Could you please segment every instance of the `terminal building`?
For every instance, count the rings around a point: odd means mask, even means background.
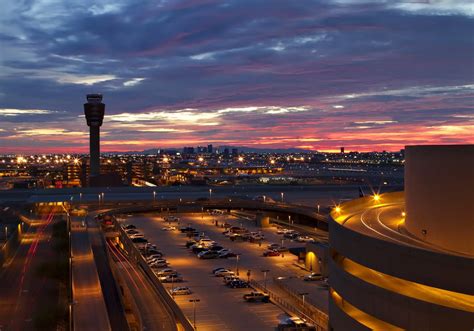
[[[473,330],[474,326],[474,145],[458,145],[454,146],[408,146],[405,150],[405,191],[364,197],[336,206],[330,214],[329,227],[330,237],[329,275],[330,291],[329,302],[330,330]]]

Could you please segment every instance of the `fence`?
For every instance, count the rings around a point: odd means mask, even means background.
[[[265,291],[269,294],[271,301],[280,306],[283,310],[301,317],[314,325],[317,331],[328,331],[328,315],[322,312],[316,308],[305,301],[305,305],[303,305],[302,298],[299,296],[291,294],[285,291],[290,297],[290,300],[287,298],[277,294],[276,292],[265,288],[259,283],[255,281],[251,281],[251,285],[255,288],[261,291]]]

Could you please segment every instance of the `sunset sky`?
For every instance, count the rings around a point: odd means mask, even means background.
[[[342,145],[349,151],[398,150],[407,144],[441,144],[474,143],[474,6],[471,1],[385,1],[229,0],[157,0],[153,1],[121,0],[90,1],[86,0],[4,0],[0,12],[0,153],[88,152],[88,130],[82,113],[86,93],[103,93],[106,107],[102,136],[102,151],[126,151],[160,147],[177,147],[207,144],[275,148],[297,147],[312,150],[336,150]]]

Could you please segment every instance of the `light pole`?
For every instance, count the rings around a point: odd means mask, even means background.
[[[303,293],[299,293],[302,297],[302,306],[304,310],[305,304],[305,296],[309,294],[310,293],[305,292]]]
[[[191,299],[188,301],[193,303],[193,325],[195,330],[197,330],[196,323],[196,302],[200,302],[200,299]]]
[[[8,234],[8,228],[9,227],[5,226],[5,244],[7,242]]]
[[[319,215],[320,211],[320,206],[318,203],[317,208],[317,212]]]
[[[271,270],[265,269],[264,270],[260,270],[263,272],[264,276],[264,291],[267,292],[267,273]]]
[[[212,195],[212,189],[209,189],[209,198],[211,201]]]
[[[102,202],[103,204],[105,199],[104,198],[104,194],[105,196],[104,192],[101,193]]]
[[[264,194],[263,199],[264,204],[266,201],[266,196]]]
[[[79,193],[80,201],[81,203],[82,201],[82,193]]]
[[[98,194],[99,205],[100,207],[101,201],[101,194]]]
[[[281,202],[284,202],[284,194],[285,193],[281,192]]]
[[[291,215],[288,215],[288,221],[289,219],[288,223],[291,224]]]
[[[156,199],[156,191],[153,191],[153,200],[155,203]]]
[[[236,271],[236,275],[239,276],[239,270],[238,265],[240,257],[240,254],[237,254],[236,257],[236,268],[235,266]]]

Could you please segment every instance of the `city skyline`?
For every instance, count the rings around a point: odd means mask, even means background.
[[[67,6],[57,1],[45,0],[31,4],[7,1],[0,16],[2,53],[0,81],[0,145],[2,153],[86,153],[88,149],[88,130],[83,115],[82,104],[87,93],[103,92],[106,109],[101,140],[102,152],[138,151],[153,148],[177,148],[207,144],[241,146],[256,148],[297,148],[316,151],[337,151],[343,146],[349,151],[398,151],[406,145],[423,144],[474,144],[473,89],[473,44],[469,31],[473,30],[474,11],[468,1],[433,1],[429,3],[357,1],[274,1],[271,6],[266,1],[178,1],[146,2],[138,6],[131,1],[68,2]]]

